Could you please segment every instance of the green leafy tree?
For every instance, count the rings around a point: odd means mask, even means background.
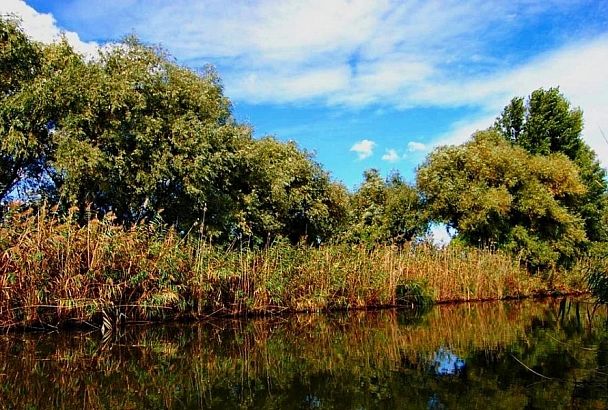
[[[364,172],[364,181],[356,192],[352,195],[351,202],[351,217],[352,223],[347,235],[348,241],[374,243],[386,240],[386,233],[383,224],[384,207],[387,198],[386,185],[378,170],[374,169],[369,169]]]
[[[557,87],[546,90],[541,88],[532,92],[525,104],[523,98],[517,97],[511,100],[493,125],[506,139],[534,154],[547,155],[554,153],[563,153],[577,165],[582,180],[586,187],[586,194],[581,196],[577,204],[577,209],[585,221],[587,235],[591,241],[608,241],[608,226],[605,222],[608,214],[608,184],[606,180],[606,172],[601,166],[594,152],[583,140],[581,135],[583,128],[583,112],[578,108],[573,108]]]
[[[49,137],[46,125],[43,121],[36,121],[33,110],[27,104],[33,93],[30,85],[40,73],[43,59],[41,47],[27,38],[21,30],[17,21],[6,19],[0,19],[0,203],[5,201],[13,189],[22,181],[39,176],[42,171],[41,165],[48,150]]]
[[[238,150],[252,140],[249,128],[236,124],[231,115],[229,101],[223,94],[218,76],[213,70],[197,73],[174,64],[162,51],[144,46],[132,38],[102,54],[97,60],[86,62],[71,50],[66,50],[66,63],[59,81],[64,99],[72,102],[66,113],[53,119],[55,126],[53,136],[55,152],[51,162],[57,194],[65,203],[78,205],[83,211],[88,205],[100,213],[111,211],[123,222],[131,222],[161,211],[167,222],[186,228],[206,216],[207,233],[219,236],[228,234],[237,207],[233,184],[238,174]]]
[[[331,182],[328,174],[311,157],[309,153],[299,149],[294,142],[283,143],[271,137],[267,137],[253,142],[243,150],[244,161],[250,171],[245,177],[246,184],[243,188],[243,206],[239,221],[239,228],[242,233],[263,240],[280,236],[287,237],[294,243],[304,239],[310,242],[324,242],[341,231],[346,216],[348,199],[346,190],[342,185]]]
[[[422,204],[416,188],[404,182],[398,173],[391,175],[387,181],[387,192],[386,199],[382,221],[384,228],[387,233],[387,237],[390,242],[401,244],[423,236],[428,232],[429,224],[428,218]]]
[[[524,103],[524,99],[520,97],[514,97],[505,108],[500,116],[496,120],[494,126],[505,138],[515,144],[519,143],[524,127],[526,109]]]
[[[325,240],[340,230],[346,213],[347,193],[341,185],[331,182],[327,173],[306,153],[293,144],[281,143],[271,138],[253,140],[251,128],[237,123],[232,117],[230,101],[225,97],[218,74],[210,67],[199,73],[177,65],[162,50],[144,45],[133,37],[102,52],[94,59],[86,59],[74,51],[65,40],[46,46],[30,41],[15,22],[0,19],[1,62],[0,77],[0,202],[17,186],[32,185],[35,195],[45,195],[51,201],[80,208],[83,218],[88,207],[99,213],[113,212],[121,223],[130,223],[161,212],[165,221],[186,230],[203,220],[205,234],[226,240],[242,232],[264,241],[270,236],[286,236],[295,242],[306,236],[309,241]]]
[[[576,165],[563,154],[555,153],[548,156],[532,155],[522,148],[510,144],[495,130],[476,133],[471,140],[463,145],[441,147],[432,152],[417,172],[417,184],[432,219],[456,229],[459,238],[469,244],[483,247],[494,246],[509,250],[517,254],[533,269],[571,263],[587,242],[583,221],[577,212],[576,205],[587,191],[580,179]]]
[[[351,224],[346,236],[349,241],[372,243],[395,243],[400,244],[410,241],[425,234],[428,230],[428,221],[415,188],[404,182],[398,173],[392,174],[387,180],[383,180],[378,171],[373,168],[364,172],[364,181],[351,198]]]
[[[76,113],[81,113],[91,108],[85,92],[97,84],[92,72],[80,56],[74,52],[65,39],[51,45],[45,46],[31,41],[22,31],[16,21],[0,19],[1,63],[0,120],[0,201],[5,201],[15,188],[19,188],[19,199],[25,200],[39,197],[43,195],[54,197],[62,177],[53,166],[57,154],[59,131],[72,121]]]

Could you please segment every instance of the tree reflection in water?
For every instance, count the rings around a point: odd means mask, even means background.
[[[608,334],[604,308],[592,313],[592,305],[582,302],[549,300],[540,302],[492,303],[437,306],[426,313],[394,310],[317,315],[300,315],[276,318],[219,321],[171,326],[129,327],[104,344],[99,334],[82,332],[11,334],[0,335],[0,403],[3,408],[346,408],[554,408],[558,407],[603,408],[608,405]],[[550,378],[541,378],[535,372]]]

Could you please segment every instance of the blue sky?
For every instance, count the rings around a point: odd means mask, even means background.
[[[120,39],[123,35],[135,33],[145,42],[162,45],[179,63],[194,68],[213,63],[221,75],[227,95],[232,99],[236,118],[252,125],[257,136],[272,134],[283,140],[296,140],[300,146],[316,153],[316,159],[337,178],[353,189],[361,180],[362,171],[373,166],[386,174],[394,168],[413,181],[415,168],[436,145],[464,142],[477,129],[485,129],[513,95],[525,96],[538,87],[560,86],[567,98],[585,111],[585,139],[596,150],[603,164],[608,166],[608,145],[599,130],[608,131],[608,1],[516,1],[271,0],[265,1],[237,0],[230,1],[90,0],[2,0],[0,13],[12,12],[21,16],[25,30],[38,41],[51,41],[63,30],[79,52],[90,53],[98,46]]]

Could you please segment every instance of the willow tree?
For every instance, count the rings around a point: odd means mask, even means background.
[[[177,64],[161,49],[145,45],[133,38],[103,49],[94,58],[85,58],[74,51],[65,39],[49,45],[38,44],[30,40],[15,22],[0,19],[0,138],[0,202],[17,186],[32,185],[37,195],[67,207],[78,206],[84,219],[89,208],[100,214],[112,212],[119,222],[127,224],[161,213],[164,220],[186,231],[197,222],[204,222],[205,233],[226,240],[243,232],[265,240],[269,236],[283,235],[296,241],[305,236],[312,241],[327,239],[338,229],[345,212],[346,190],[331,181],[327,173],[304,151],[291,144],[269,138],[254,140],[250,127],[236,122],[217,73],[211,68],[195,71]],[[28,201],[21,193],[18,198]]]
[[[413,240],[424,235],[428,230],[429,223],[416,189],[405,182],[398,173],[394,173],[384,180],[376,169],[365,170],[363,183],[351,197],[350,204],[350,219],[349,228],[345,235],[345,239],[351,242],[402,244]]]
[[[520,97],[513,98],[495,122],[494,128],[509,141],[533,154],[546,156],[555,153],[562,153],[575,163],[578,168],[581,179],[586,188],[586,193],[579,198],[577,208],[584,220],[586,233],[592,242],[608,242],[608,184],[605,171],[599,162],[595,153],[585,142],[582,137],[583,125],[583,113],[581,109],[572,106],[557,87],[546,90],[541,88],[532,92],[526,100]]]
[[[563,153],[554,153],[547,156],[531,154],[522,148],[509,143],[495,130],[476,133],[471,140],[459,146],[441,147],[432,152],[418,170],[417,181],[425,205],[432,219],[456,229],[460,239],[472,245],[483,247],[494,246],[514,252],[533,269],[569,264],[578,256],[588,240],[583,219],[578,212],[577,204],[586,193],[586,188],[579,176],[577,166]]]
[[[4,19],[0,19],[0,203],[4,202],[15,187],[29,179],[36,179],[43,171],[45,160],[50,150],[50,137],[44,116],[36,115],[36,111],[43,111],[29,103],[36,95],[31,83],[41,74],[43,62],[43,53],[40,45],[29,40],[20,29],[17,21]]]
[[[16,188],[32,188],[34,197],[43,195],[68,206],[76,205],[82,210],[89,207],[100,213],[113,212],[120,221],[128,223],[161,211],[167,222],[186,227],[205,216],[209,231],[224,234],[229,230],[238,205],[232,186],[239,173],[238,151],[252,140],[250,129],[235,122],[232,117],[230,102],[225,96],[218,76],[212,69],[198,73],[177,65],[161,50],[146,46],[133,39],[107,49],[92,59],[86,59],[74,51],[65,39],[47,46],[31,41],[14,21],[0,19],[0,202]],[[20,193],[17,198],[27,200],[28,196]]]
[[[248,172],[242,176],[245,183],[241,188],[243,208],[240,215],[239,228],[242,233],[265,241],[281,236],[288,238],[294,243],[304,240],[311,243],[325,242],[343,230],[349,198],[346,189],[340,184],[331,181],[328,173],[315,161],[309,153],[301,149],[293,142],[281,142],[270,136],[254,141],[241,152]]]

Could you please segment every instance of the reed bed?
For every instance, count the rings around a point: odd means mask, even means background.
[[[211,315],[242,315],[373,307],[434,302],[517,298],[547,292],[553,285],[525,271],[516,260],[501,252],[462,248],[437,249],[428,244],[413,244],[402,247],[383,246],[370,248],[362,245],[337,244],[318,247],[297,246],[276,242],[262,249],[254,249],[235,243],[228,249],[213,246],[200,231],[181,234],[154,221],[135,225],[129,228],[115,224],[111,215],[101,219],[93,217],[85,224],[78,223],[73,212],[64,217],[53,210],[11,211],[0,225],[0,327],[23,326],[59,326],[88,323],[114,327],[118,322],[207,317]]]

